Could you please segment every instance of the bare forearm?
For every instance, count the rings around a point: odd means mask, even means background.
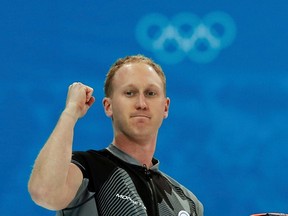
[[[71,163],[73,135],[74,133],[74,127],[78,119],[84,116],[89,108],[91,107],[95,100],[92,94],[94,90],[90,87],[78,82],[76,82],[69,86],[66,102],[66,108],[62,113],[56,126],[49,138],[40,152],[35,162],[31,176],[29,181],[28,188],[32,198],[37,204],[50,209],[61,209],[67,206],[74,197],[82,182],[83,176],[79,168]]]
[[[36,159],[29,183],[29,188],[30,192],[36,191],[36,196],[38,194],[54,193],[54,194],[61,193],[61,188],[65,186],[72,154],[72,147],[74,128],[77,119],[70,113],[65,110],[61,115],[57,124],[53,132],[52,133]],[[47,198],[49,195],[47,194]]]

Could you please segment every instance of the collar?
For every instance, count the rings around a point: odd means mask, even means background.
[[[128,163],[131,164],[143,167],[144,165],[140,163],[138,163],[140,162],[125,152],[121,150],[116,146],[114,144],[110,144],[106,149],[115,156]],[[160,161],[155,158],[153,158],[152,161],[153,165],[150,169],[154,171],[157,171],[159,168]]]

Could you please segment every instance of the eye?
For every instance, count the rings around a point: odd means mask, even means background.
[[[157,95],[156,91],[148,91],[146,94],[147,96],[152,97]]]
[[[125,91],[124,95],[125,94],[127,97],[131,97],[135,94],[134,93],[133,91]]]

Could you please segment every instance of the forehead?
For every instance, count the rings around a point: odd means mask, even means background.
[[[114,84],[118,85],[121,84],[121,85],[132,84],[136,85],[137,84],[150,84],[159,85],[161,88],[164,85],[160,77],[154,69],[153,67],[147,64],[143,63],[131,63],[124,65],[116,71],[114,78]]]

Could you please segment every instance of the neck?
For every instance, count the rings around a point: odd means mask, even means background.
[[[152,159],[155,151],[156,143],[156,138],[151,140],[141,141],[132,140],[122,136],[118,136],[113,139],[113,144],[116,146],[121,150],[128,154],[135,159],[140,163],[144,165],[144,164],[149,168],[153,165],[152,163]]]

